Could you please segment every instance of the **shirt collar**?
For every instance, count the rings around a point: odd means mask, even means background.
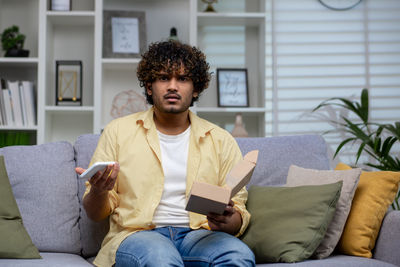
[[[195,140],[200,140],[200,138],[204,138],[214,127],[215,129],[215,125],[210,123],[203,119],[202,119],[189,110],[189,117],[191,124],[191,131],[194,136],[195,136]],[[137,124],[141,124],[144,128],[148,130],[154,127],[155,127],[154,118],[153,120],[154,111],[154,107],[151,107],[151,108],[139,115],[139,117],[136,121]]]

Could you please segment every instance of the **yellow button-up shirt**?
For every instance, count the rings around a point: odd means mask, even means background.
[[[115,262],[115,254],[121,242],[128,236],[136,231],[150,229],[156,227],[152,222],[153,216],[162,196],[164,184],[164,178],[159,140],[153,117],[153,108],[146,111],[130,115],[114,120],[107,125],[100,138],[90,164],[100,161],[117,161],[120,165],[120,171],[115,186],[109,193],[109,201],[111,208],[111,213],[109,217],[110,229],[94,262],[95,266],[112,266]],[[204,120],[189,112],[191,127],[188,162],[187,161],[186,196],[187,198],[193,181],[200,181],[225,187],[225,177],[235,163],[242,159],[242,154],[234,138],[226,131],[211,123]],[[242,234],[248,225],[250,216],[245,207],[245,203],[247,199],[247,192],[244,187],[233,199],[236,208],[242,216],[242,225],[238,235]],[[190,228],[195,229],[204,228],[209,229],[206,216],[189,212]],[[90,191],[90,185],[87,181],[85,196]]]

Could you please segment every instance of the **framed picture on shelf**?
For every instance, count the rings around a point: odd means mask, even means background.
[[[55,11],[70,11],[71,9],[71,0],[50,0],[50,10]]]
[[[56,63],[56,105],[71,106],[82,106],[82,61],[68,60],[57,60]]]
[[[145,12],[137,11],[125,11],[105,10],[103,14],[103,58],[134,58],[138,57],[146,50],[146,35]]]
[[[217,68],[217,83],[218,105],[220,107],[248,107],[249,105],[248,80],[247,77],[247,69],[233,69]]]

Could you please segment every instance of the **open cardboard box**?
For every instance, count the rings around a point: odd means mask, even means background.
[[[230,199],[238,193],[250,180],[257,162],[258,154],[258,150],[254,150],[247,153],[241,161],[236,164],[228,174],[226,178],[227,187],[222,187],[202,182],[195,181],[192,186],[189,196],[187,204],[185,209],[189,211],[206,215],[211,212],[219,214],[223,214],[225,208],[229,203]]]

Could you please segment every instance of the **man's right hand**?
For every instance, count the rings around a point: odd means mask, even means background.
[[[91,184],[91,188],[89,192],[83,199],[83,205],[86,212],[89,218],[95,221],[100,221],[105,219],[110,214],[111,210],[108,198],[108,192],[113,189],[120,169],[119,163],[116,162],[115,164],[109,164],[105,170],[99,171],[89,179],[89,183]],[[86,170],[85,169],[78,167],[74,170],[80,175]]]
[[[120,167],[118,163],[117,162],[114,164],[109,164],[105,170],[99,171],[88,180],[91,185],[91,190],[95,191],[93,192],[99,194],[112,190],[115,184],[119,171]],[[77,167],[75,170],[79,175],[86,171],[87,170],[80,167]]]

